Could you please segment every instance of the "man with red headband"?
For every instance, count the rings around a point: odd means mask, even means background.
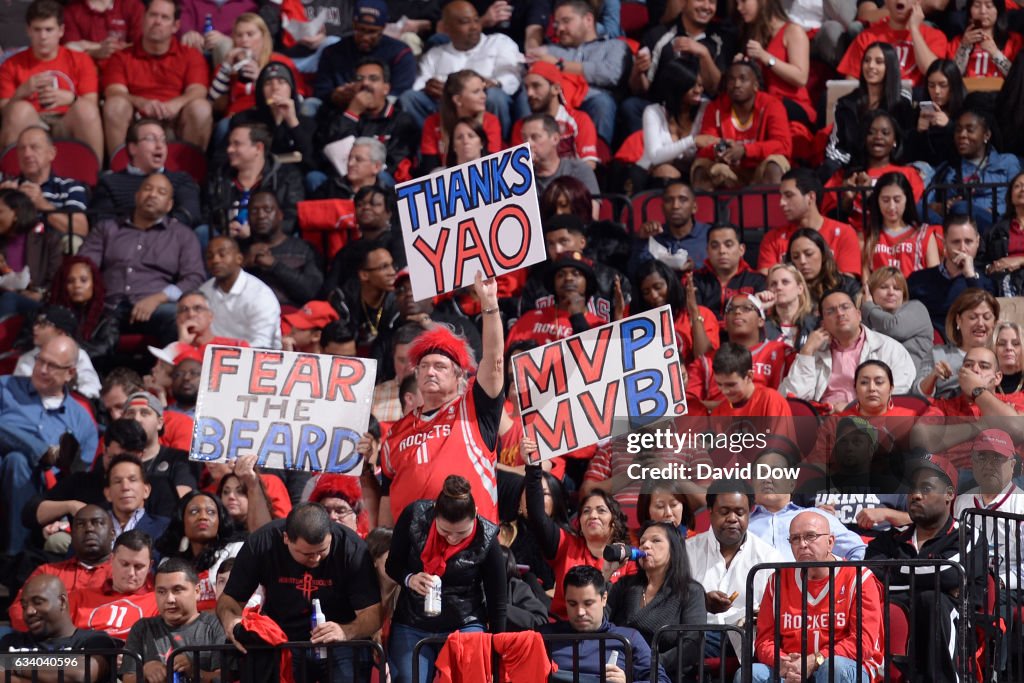
[[[437,498],[447,475],[458,474],[469,479],[481,516],[497,522],[497,485],[495,471],[497,432],[503,406],[504,370],[503,364],[504,334],[498,307],[497,284],[494,279],[484,281],[478,273],[474,287],[482,306],[483,320],[483,357],[478,370],[467,342],[441,326],[420,335],[410,347],[409,354],[424,404],[392,425],[381,454],[383,494],[378,521],[378,526],[392,526],[407,505],[416,500]],[[476,369],[474,379],[466,376]]]
[[[555,65],[539,61],[532,65],[524,79],[524,85],[530,110],[535,114],[547,114],[553,117],[558,124],[561,134],[558,151],[560,157],[581,159],[595,169],[598,162],[596,129],[590,116],[578,108],[587,92],[588,86],[583,76],[562,72]],[[522,119],[514,124],[511,138],[514,144],[522,139]]]

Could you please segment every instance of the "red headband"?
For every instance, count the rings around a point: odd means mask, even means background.
[[[451,359],[457,366],[467,371],[475,371],[476,365],[472,351],[464,339],[455,335],[444,325],[439,325],[433,329],[418,336],[413,342],[409,350],[410,359],[413,365],[418,365],[424,356],[431,354],[441,354]]]

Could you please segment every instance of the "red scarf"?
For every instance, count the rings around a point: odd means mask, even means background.
[[[443,576],[446,570],[447,561],[456,554],[469,547],[473,540],[476,530],[476,519],[471,533],[462,541],[456,545],[451,545],[437,532],[436,521],[431,523],[427,541],[421,555],[424,571],[435,576]]]

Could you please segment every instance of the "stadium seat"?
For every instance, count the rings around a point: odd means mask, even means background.
[[[57,155],[53,163],[53,171],[56,176],[75,179],[85,184],[90,188],[95,186],[99,176],[100,164],[93,151],[85,144],[76,140],[55,140]],[[0,157],[0,170],[6,177],[17,177],[20,173],[16,145],[11,145],[5,149]]]
[[[0,352],[5,352],[11,350],[25,322],[25,318],[18,314],[10,314],[0,318]]]
[[[904,680],[904,671],[903,667],[909,664],[907,657],[909,637],[909,622],[907,613],[900,605],[890,602],[888,607],[889,617],[889,643],[891,660],[890,679],[894,683],[898,683]]]
[[[802,453],[810,453],[814,447],[817,437],[817,429],[804,428],[811,417],[820,422],[821,413],[808,401],[794,397],[785,397],[793,416],[796,420],[796,433],[798,445]]]
[[[115,173],[120,172],[126,169],[129,163],[129,158],[126,145],[121,145],[115,152],[111,158],[109,164],[109,170]]]
[[[0,354],[0,376],[13,374],[17,364],[18,359],[21,354],[19,351],[10,351]]]
[[[904,395],[896,395],[892,396],[893,405],[899,407],[914,410],[916,415],[923,415],[931,405],[928,400],[919,396],[906,394]]]
[[[633,230],[633,210],[629,197],[622,194],[603,194],[593,197],[600,202],[599,220],[603,220],[612,221],[624,224],[631,233]]]
[[[645,223],[651,221],[664,222],[664,216],[662,203],[660,200],[661,192],[657,190],[643,192],[634,194],[632,201],[635,224],[634,229],[638,228]]]
[[[620,22],[623,33],[630,37],[639,38],[643,33],[649,22],[649,12],[646,5],[638,2],[625,2],[621,4],[620,18]]]
[[[166,166],[167,171],[179,171],[189,173],[200,187],[205,187],[207,172],[207,158],[203,151],[191,143],[176,141],[168,143]]]

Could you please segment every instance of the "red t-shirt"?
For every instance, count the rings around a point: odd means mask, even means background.
[[[123,42],[135,45],[141,38],[142,20],[144,13],[143,3],[138,0],[114,0],[112,7],[104,12],[98,12],[90,8],[86,0],[72,0],[64,10],[64,34],[61,40],[64,44],[83,40],[100,43],[113,33],[119,33]]]
[[[157,616],[158,612],[151,578],[144,587],[132,594],[115,593],[109,580],[100,590],[77,591],[69,594],[70,610],[74,624],[78,628],[102,631],[115,638],[126,640],[131,627],[142,618]]]
[[[391,508],[395,521],[410,503],[423,499],[434,499],[442,489],[444,480],[450,474],[459,474],[469,480],[479,515],[497,523],[497,484],[495,471],[496,453],[487,446],[479,428],[472,380],[464,393],[426,419],[418,408],[393,424],[380,455],[382,473],[391,480],[390,493]]]
[[[851,226],[824,216],[819,232],[832,252],[840,272],[860,276],[862,272],[860,249],[856,234]],[[789,241],[800,226],[794,225],[775,227],[767,233],[761,242],[758,260],[758,269],[766,271],[773,266],[783,262],[788,251]]]
[[[555,590],[549,610],[550,614],[562,620],[567,620],[567,614],[564,591],[562,586],[565,575],[572,567],[580,565],[590,566],[602,570],[605,562],[603,557],[595,557],[590,551],[585,541],[582,537],[560,530],[560,536],[557,554],[554,559],[548,560],[555,577]],[[622,577],[637,573],[637,568],[634,562],[627,562],[609,577],[610,583],[615,583]]]
[[[433,113],[424,121],[420,152],[422,156],[438,156],[443,158],[444,155],[441,150],[442,140],[441,119],[439,113]],[[485,154],[491,154],[501,151],[503,144],[500,120],[494,115],[489,112],[484,112],[482,125],[488,139]]]
[[[885,266],[890,266],[899,268],[904,277],[908,278],[913,273],[926,268],[925,257],[928,244],[932,238],[940,242],[941,226],[929,225],[911,229],[897,237],[892,237],[882,230],[871,257],[871,266],[872,270]]]
[[[684,363],[688,363],[694,361],[694,346],[692,324],[688,311],[684,309],[682,313],[676,317],[674,323],[680,355]],[[702,324],[713,350],[717,350],[720,346],[721,342],[720,326],[714,312],[704,306],[698,306],[698,311],[704,322]]]
[[[161,445],[182,450],[186,452],[190,452],[194,423],[193,418],[183,413],[175,411],[165,410],[163,415],[164,419],[164,429],[158,440]]]
[[[742,168],[755,168],[771,155],[778,154],[790,159],[792,152],[792,139],[789,127],[789,121],[784,107],[779,99],[764,92],[757,92],[750,121],[742,127],[733,116],[732,101],[727,95],[721,95],[708,105],[702,123],[700,133],[728,140],[746,143],[746,153],[740,164]],[[714,158],[714,146],[707,146],[698,152],[699,157]]]
[[[177,38],[172,38],[168,51],[162,55],[152,55],[144,52],[141,40],[131,48],[123,50],[112,56],[105,65],[103,72],[104,90],[112,85],[124,85],[133,96],[164,102],[181,96],[190,85],[209,86],[209,71],[203,55],[196,49],[182,46]]]
[[[577,158],[584,161],[598,162],[596,129],[589,115],[579,110],[570,110],[561,104],[555,118],[559,126],[561,136],[558,146],[558,155],[562,158]],[[523,142],[521,131],[522,127],[522,118],[514,123],[511,138],[514,145]]]
[[[0,68],[0,99],[6,100],[12,97],[19,86],[35,74],[46,72],[50,73],[59,89],[73,92],[77,97],[98,93],[98,81],[96,68],[92,60],[87,54],[60,47],[55,57],[47,61],[40,61],[30,48],[14,55],[7,59]],[[37,111],[44,112],[35,93],[26,99],[32,103]],[[69,108],[65,106],[44,110],[48,113],[63,114]]]
[[[872,24],[855,38],[837,68],[839,72],[854,80],[860,77],[862,59],[869,45],[875,42],[887,43],[895,48],[901,65],[901,78],[911,81],[914,86],[920,85],[924,78],[923,70],[918,69],[912,41],[909,30],[895,30],[890,27],[890,19],[887,17]],[[936,57],[943,57],[947,51],[947,39],[941,31],[923,24],[920,29],[927,45]]]
[[[766,340],[749,349],[752,357],[753,379],[757,385],[776,390],[789,369],[796,352],[780,340]],[[702,401],[725,402],[724,396],[714,380],[712,367],[715,351],[694,362],[687,365],[687,389],[688,403],[692,395]]]
[[[912,167],[896,165],[891,163],[884,166],[869,169],[865,171],[872,180],[872,184],[883,175],[890,172],[898,172],[904,175],[911,187],[915,202],[919,202],[925,189],[919,172]],[[854,198],[848,221],[850,226],[858,233],[864,233],[864,211],[862,199],[863,195],[858,193]],[[840,169],[825,183],[825,188],[832,188],[848,186],[847,171]],[[838,206],[838,194],[834,192],[826,192],[822,204],[822,213],[829,213]]]
[[[569,313],[554,306],[547,306],[542,308],[534,309],[524,314],[516,323],[509,332],[506,344],[506,350],[517,342],[529,339],[534,341],[541,346],[560,339],[564,339],[574,334]],[[587,310],[584,315],[590,327],[597,327],[605,324],[601,319]]]
[[[1004,74],[997,68],[988,52],[982,48],[980,43],[976,43],[972,48],[967,63],[966,72],[962,75],[966,78],[984,77],[989,78],[1005,78]],[[1020,34],[1012,32],[1008,34],[1006,43],[1000,51],[1012,63],[1015,57],[1020,50],[1024,40]],[[951,60],[955,60],[956,54],[962,43],[962,36],[956,36],[949,44],[946,57]]]

